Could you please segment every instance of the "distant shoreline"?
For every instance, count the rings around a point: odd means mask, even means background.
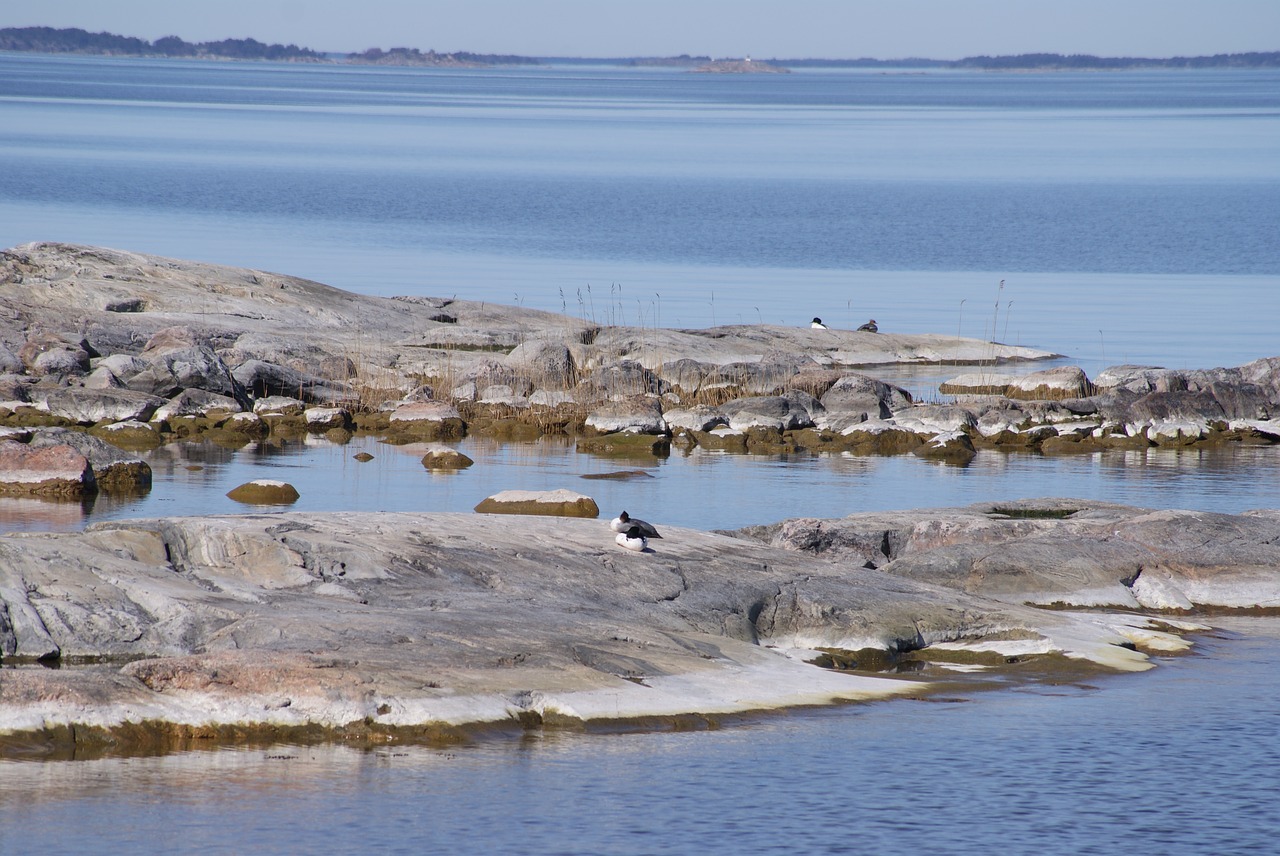
[[[165,58],[272,61],[442,68],[476,68],[541,65],[610,65],[628,67],[660,67],[697,69],[716,64],[723,65],[752,62],[745,57],[678,56],[668,57],[545,57],[426,51],[408,47],[376,48],[350,53],[321,52],[295,45],[266,44],[250,38],[191,44],[174,35],[151,41],[103,32],[94,34],[78,28],[0,28],[0,52]],[[760,58],[754,62],[779,70],[805,68],[922,69],[1050,71],[1168,69],[1172,70],[1280,68],[1280,51],[1169,58],[1107,57],[1037,53],[1002,56],[973,56],[954,61],[915,57],[898,59]]]

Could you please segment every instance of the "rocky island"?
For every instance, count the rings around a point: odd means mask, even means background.
[[[701,73],[743,74],[766,73],[790,73],[790,69],[772,62],[753,61],[749,58],[735,59],[716,60],[696,67],[691,71]]]
[[[201,737],[456,739],[461,728],[707,718],[775,707],[934,692],[989,668],[1059,678],[1092,669],[1146,669],[1148,653],[1184,650],[1203,610],[1280,610],[1280,510],[1231,515],[1141,509],[1068,499],[794,520],[718,534],[663,525],[663,538],[642,553],[619,549],[603,520],[511,514],[280,513],[102,522],[79,533],[0,535],[0,753],[60,753],[69,747],[170,746]],[[288,276],[74,245],[37,243],[0,252],[0,491],[76,497],[97,490],[147,490],[146,449],[187,438],[268,439],[278,434],[375,432],[390,442],[436,442],[476,432],[500,437],[566,433],[582,448],[660,456],[679,443],[750,452],[841,450],[853,454],[916,454],[962,465],[979,447],[1065,455],[1086,449],[1280,442],[1280,357],[1203,371],[1117,365],[1092,379],[1072,367],[1009,374],[1056,354],[964,338],[750,325],[684,331],[614,326],[598,320],[447,298],[369,298]],[[871,374],[879,364],[967,363],[943,390],[950,400],[923,404]]]

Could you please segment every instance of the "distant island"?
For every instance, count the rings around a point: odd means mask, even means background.
[[[91,33],[79,28],[24,27],[0,29],[0,51],[100,55],[309,62],[344,62],[353,64],[451,68],[480,68],[502,65],[585,64],[685,68],[692,71],[728,73],[784,72],[792,68],[958,69],[1028,71],[1155,69],[1280,68],[1280,51],[1165,58],[1107,57],[1037,53],[1006,56],[977,56],[956,60],[939,60],[923,58],[881,59],[838,59],[806,58],[755,60],[748,58],[713,58],[705,56],[587,58],[480,54],[468,52],[440,53],[405,47],[371,48],[362,52],[330,54],[295,45],[265,44],[251,38],[192,43],[172,35],[153,41],[107,33]]]
[[[510,55],[484,55],[467,52],[441,53],[431,50],[424,53],[415,48],[393,48],[387,51],[377,48],[373,48],[360,53],[346,54],[346,61],[356,64],[431,67],[483,67],[495,65],[522,65],[539,64],[539,60],[529,57]]]
[[[693,68],[693,72],[708,73],[748,74],[755,73],[790,73],[790,69],[771,62],[754,61],[749,58],[739,60],[723,60],[713,61]]]
[[[227,39],[217,42],[189,43],[175,36],[167,36],[152,42],[141,39],[107,33],[91,33],[79,28],[57,29],[44,27],[0,28],[0,51],[52,53],[68,53],[115,56],[144,56],[289,61],[322,61],[326,58],[320,53],[293,45],[265,44],[253,39]]]

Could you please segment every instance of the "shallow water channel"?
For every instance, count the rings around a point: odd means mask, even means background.
[[[1179,450],[1162,449],[1063,456],[983,451],[965,467],[921,460],[911,455],[881,457],[844,454],[751,455],[675,447],[668,457],[616,458],[576,452],[570,439],[550,437],[528,442],[504,442],[473,436],[453,445],[476,462],[460,471],[429,471],[421,465],[422,447],[393,445],[362,435],[342,445],[315,437],[230,448],[206,442],[171,444],[143,455],[153,468],[153,487],[141,497],[101,494],[86,503],[0,497],[0,531],[74,531],[91,522],[140,517],[273,512],[282,506],[244,506],[225,496],[234,487],[257,478],[279,479],[295,485],[301,497],[288,511],[471,511],[483,498],[503,490],[572,490],[591,496],[609,518],[623,509],[656,523],[701,529],[732,528],[802,516],[837,517],[860,511],[954,506],[1051,495],[1151,507],[1233,512],[1272,506],[1280,492],[1280,446]],[[588,478],[620,472],[634,473],[626,479]],[[355,459],[362,451],[374,457],[365,463]]]

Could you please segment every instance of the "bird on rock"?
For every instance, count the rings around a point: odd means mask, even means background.
[[[825,325],[819,317],[814,317],[811,323],[811,328],[816,329],[828,329],[827,325]]]
[[[615,538],[615,542],[620,546],[626,549],[638,552],[642,552],[646,550],[648,546],[647,538],[643,534],[638,526],[632,525],[627,531],[618,533]]]
[[[640,535],[647,539],[652,538],[658,539],[663,538],[653,525],[645,521],[630,517],[624,509],[618,517],[611,521],[610,525],[612,530],[618,533],[626,533],[633,527],[638,529]]]
[[[878,328],[875,320],[871,319],[866,323],[858,327],[856,330],[874,333],[878,332]]]

